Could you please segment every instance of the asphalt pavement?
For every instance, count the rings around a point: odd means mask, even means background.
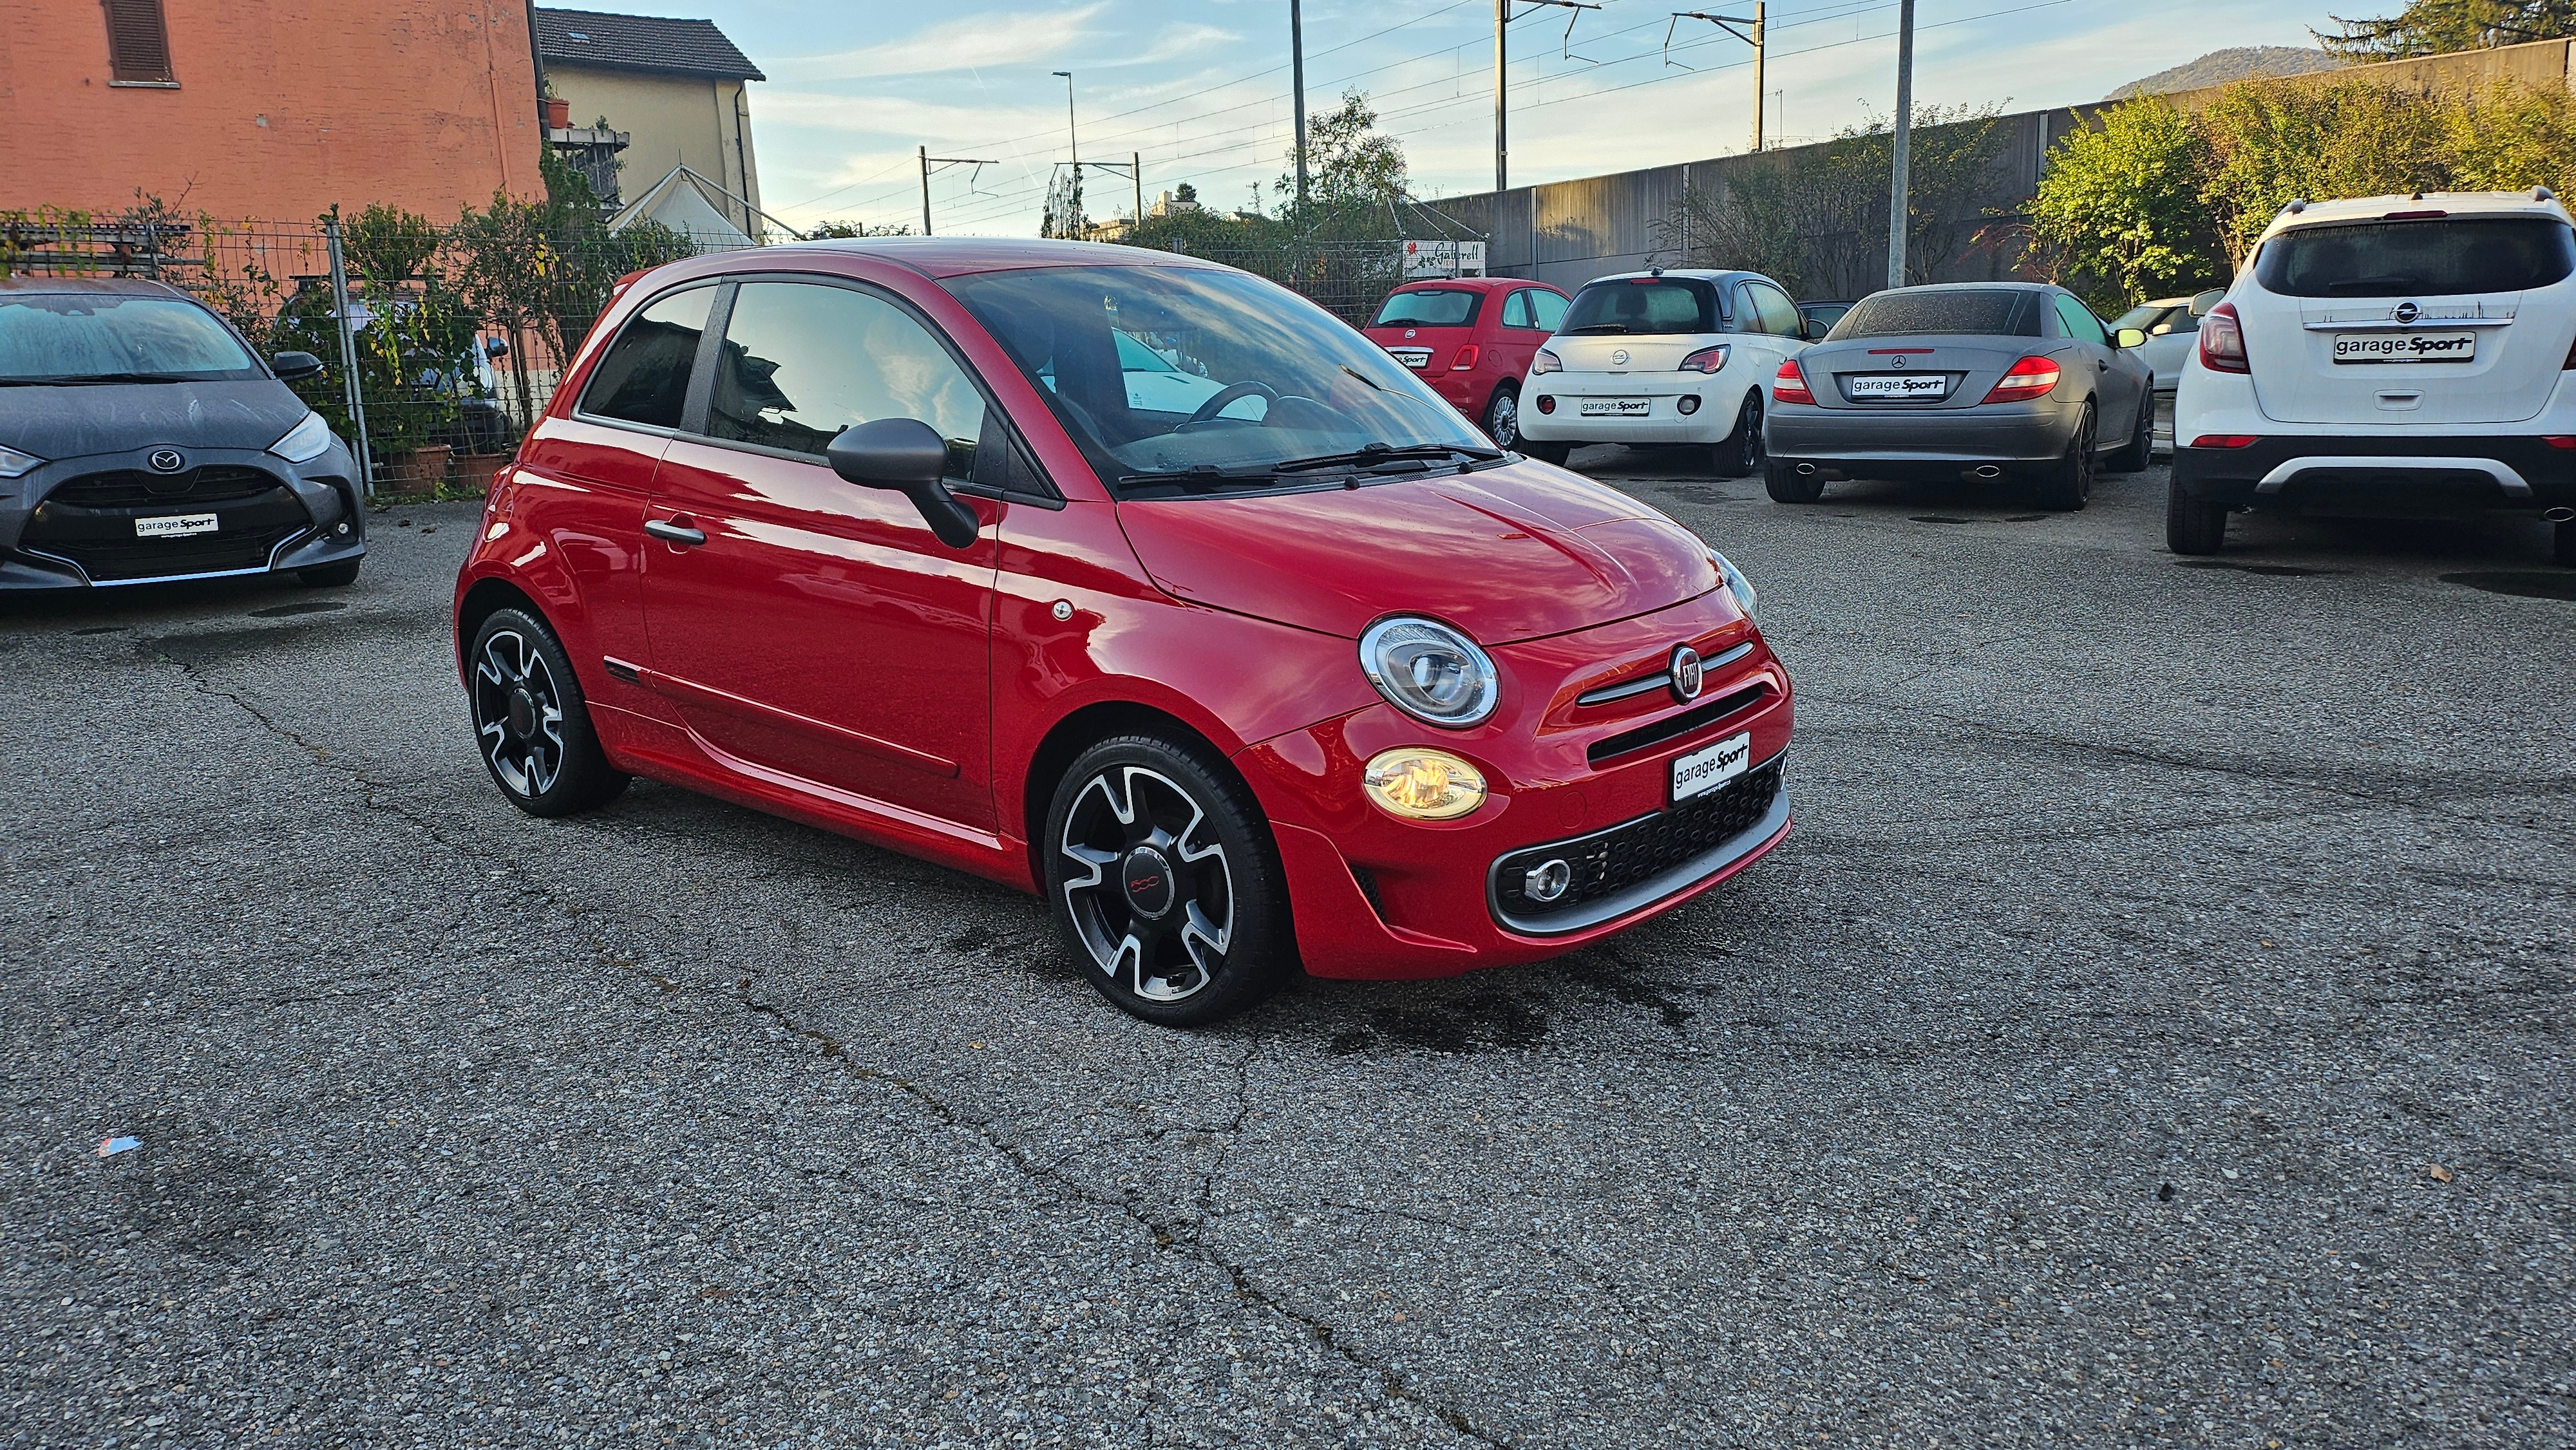
[[[2569,1011],[2576,938],[2576,585],[2532,522],[2397,527],[2245,520],[2215,561],[2163,551],[2161,471],[2104,481],[2086,512],[2055,516],[1980,490],[1848,485],[1805,509],[1770,503],[1757,482],[1674,479],[1668,457],[1592,448],[1574,460],[1698,528],[1760,586],[1763,624],[1801,685],[1790,840],[1724,889],[1602,950],[1436,984],[1307,983],[1221,1029],[1181,1034],[1123,1018],[1083,984],[1036,901],[866,846],[646,782],[595,817],[540,823],[507,807],[477,763],[445,631],[449,586],[476,519],[467,504],[390,509],[360,583],[340,592],[234,585],[0,605],[0,1079],[0,1446],[798,1443],[970,1446],[2558,1445],[2576,1441]]]

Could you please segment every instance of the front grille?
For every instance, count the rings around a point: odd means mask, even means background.
[[[312,527],[312,516],[292,491],[259,469],[224,470],[250,474],[265,485],[249,492],[210,496],[193,493],[155,497],[139,504],[83,504],[68,485],[53,492],[32,512],[18,540],[22,551],[77,565],[91,581],[99,583],[266,568],[280,544]],[[137,520],[187,514],[213,514],[217,527],[209,533],[179,537],[143,537],[137,533]],[[213,486],[229,489],[244,487],[244,480],[218,478]],[[91,475],[77,483],[119,475]]]
[[[1719,849],[1763,821],[1780,792],[1784,758],[1776,757],[1712,792],[1594,835],[1514,852],[1498,861],[1492,877],[1494,906],[1506,923],[1545,929],[1552,921],[1580,921],[1591,908]],[[1528,871],[1552,859],[1564,859],[1573,870],[1569,888],[1555,901],[1540,903],[1526,896],[1525,879]]]
[[[93,582],[103,583],[266,568],[277,545],[300,530],[293,526],[243,532],[226,531],[184,539],[123,542],[84,541],[76,544],[55,544],[32,540],[25,541],[29,549],[76,563]]]
[[[135,470],[119,470],[78,476],[57,487],[48,496],[50,501],[83,508],[126,508],[167,503],[205,503],[250,498],[285,485],[276,475],[252,466],[208,465],[182,473],[165,475]]]
[[[1769,693],[1768,682],[1758,682],[1712,700],[1661,718],[1638,728],[1603,738],[1587,749],[1587,763],[1597,768],[1611,759],[1685,736],[1755,705]]]

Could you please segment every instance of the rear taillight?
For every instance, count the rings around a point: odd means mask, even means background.
[[[1699,372],[1705,374],[1714,374],[1724,369],[1730,354],[1730,345],[1717,345],[1698,350],[1685,357],[1679,365],[1679,370]]]
[[[2011,366],[1983,399],[1986,404],[2024,401],[2043,396],[2052,391],[2060,381],[2061,371],[2057,363],[2045,356],[2024,356]]]
[[[1460,347],[1452,363],[1452,371],[1473,369],[1477,364],[1480,353],[1479,345],[1468,344]]]
[[[1542,348],[1536,352],[1531,369],[1531,376],[1542,375],[1562,370],[1561,360],[1549,350]]]
[[[2199,449],[2242,449],[2260,441],[2259,435],[2201,435],[2193,440],[2191,447]]]
[[[1775,377],[1772,387],[1772,397],[1776,403],[1814,404],[1813,395],[1798,363],[1792,360],[1783,362]]]
[[[1556,401],[1554,397],[1549,395],[1539,395],[1536,400],[1537,410],[1542,414],[1553,414],[1556,409]]]
[[[2576,450],[2576,435],[2543,435],[2543,441],[2552,448],[2562,450]]]
[[[2198,333],[2198,357],[2203,367],[2211,371],[2244,374],[2250,372],[2250,363],[2238,317],[2231,303],[2222,302],[2203,317]]]

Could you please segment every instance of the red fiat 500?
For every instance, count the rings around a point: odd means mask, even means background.
[[[543,817],[600,805],[642,773],[1043,893],[1097,987],[1134,1014],[1171,1025],[1205,1022],[1253,1001],[1285,970],[1379,979],[1443,975],[1566,952],[1670,908],[1760,856],[1786,834],[1790,681],[1752,623],[1753,590],[1728,562],[1667,516],[1579,476],[1491,448],[1413,374],[1325,312],[1264,280],[1186,257],[1112,246],[930,238],[791,246],[680,261],[624,283],[496,488],[454,599],[460,668],[489,773],[514,804]]]
[[[1479,421],[1489,438],[1506,449],[1519,446],[1518,389],[1538,348],[1556,331],[1569,303],[1565,294],[1546,284],[1507,278],[1466,278],[1409,283],[1388,295],[1364,332],[1422,378],[1464,415]]]

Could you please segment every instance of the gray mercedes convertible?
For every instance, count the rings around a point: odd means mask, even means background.
[[[2038,283],[1924,285],[1881,292],[1857,303],[1820,342],[1778,369],[1765,418],[1766,485],[1773,500],[1813,503],[1834,479],[2019,481],[2044,508],[2083,508],[2097,468],[2132,473],[2149,464],[2154,420],[2152,373],[2136,351],[2145,336],[2131,328],[2113,334],[2082,301],[2063,289]]]

